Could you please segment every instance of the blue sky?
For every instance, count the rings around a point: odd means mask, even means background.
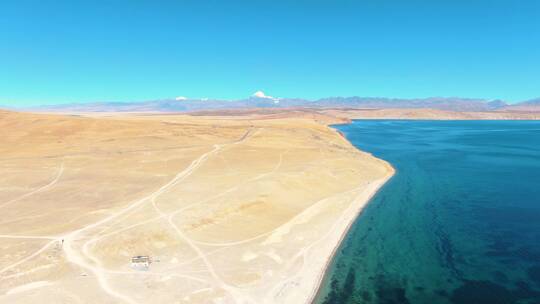
[[[235,99],[246,97],[258,90],[277,97],[299,97],[312,99],[329,96],[366,96],[401,97],[456,96],[520,101],[540,96],[540,1],[532,0],[438,0],[303,1],[262,1],[256,0],[234,1],[161,1],[119,0],[99,1],[7,0],[0,2],[0,104],[11,106],[99,101],[126,101],[156,99],[179,96]]]

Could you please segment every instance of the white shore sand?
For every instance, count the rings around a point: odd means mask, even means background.
[[[306,263],[310,267],[305,267],[297,276],[290,279],[288,283],[294,285],[296,290],[292,291],[283,297],[283,301],[269,303],[312,303],[316,296],[328,267],[329,267],[336,252],[339,248],[341,243],[347,234],[351,225],[353,224],[363,209],[377,192],[394,174],[394,170],[389,165],[389,173],[387,177],[373,182],[359,194],[347,210],[343,214],[332,228],[321,240],[317,247],[306,258]]]

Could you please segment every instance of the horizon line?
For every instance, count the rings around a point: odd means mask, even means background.
[[[511,101],[499,98],[486,98],[454,96],[441,96],[413,97],[409,98],[405,97],[366,96],[355,95],[347,96],[329,96],[317,98],[289,97],[255,96],[255,94],[242,98],[220,98],[198,97],[188,97],[184,96],[168,97],[151,99],[129,100],[111,100],[81,101],[72,101],[53,103],[47,103],[24,106],[12,106],[0,101],[0,106],[4,108],[19,109],[28,109],[51,106],[81,105],[94,104],[120,103],[122,104],[151,102],[168,101],[175,101],[179,103],[195,101],[206,101],[210,102],[214,101],[229,102],[239,101],[253,99],[272,100],[289,100],[296,99],[314,102],[326,99],[339,98],[347,99],[349,98],[372,99],[401,100],[418,100],[441,99],[455,99],[476,101],[485,102],[491,102],[500,101],[509,105],[522,103],[535,100],[540,99],[540,96],[518,101]]]

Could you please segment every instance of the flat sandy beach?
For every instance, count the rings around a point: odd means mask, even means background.
[[[327,124],[344,121],[328,115],[308,112],[274,113],[171,115],[46,115],[0,112],[0,212],[0,303],[309,303],[314,296],[327,265],[348,228],[371,197],[394,172],[389,164],[355,148]],[[136,264],[136,256],[143,256],[144,264]]]

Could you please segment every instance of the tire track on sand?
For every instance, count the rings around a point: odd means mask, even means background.
[[[109,295],[126,303],[133,304],[138,303],[128,296],[116,291],[110,286],[106,276],[106,271],[99,265],[99,261],[88,252],[88,247],[83,245],[83,250],[77,250],[75,247],[76,240],[80,240],[84,237],[84,233],[105,224],[146,203],[151,201],[189,176],[212,155],[219,151],[225,146],[242,142],[248,138],[253,130],[249,129],[240,139],[228,144],[216,144],[212,150],[205,153],[196,159],[185,169],[180,172],[170,181],[151,194],[147,196],[132,202],[126,207],[119,211],[111,215],[96,222],[71,232],[63,237],[64,241],[64,251],[66,260],[94,274],[101,288]],[[92,242],[92,238],[85,243]]]

